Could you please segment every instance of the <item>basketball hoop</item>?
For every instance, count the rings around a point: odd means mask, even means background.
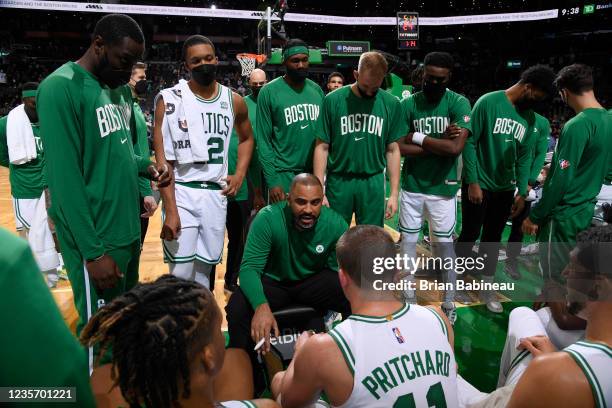
[[[256,64],[262,64],[267,60],[267,56],[264,54],[240,53],[236,57],[240,63],[242,70],[242,76],[249,76],[256,66]]]

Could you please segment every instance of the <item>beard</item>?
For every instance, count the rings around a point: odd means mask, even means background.
[[[317,221],[317,217],[313,215],[300,215],[295,218],[295,224],[298,229],[303,230],[309,230],[313,229],[316,225]]]

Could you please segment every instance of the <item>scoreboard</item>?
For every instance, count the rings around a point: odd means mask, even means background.
[[[418,49],[419,33],[418,13],[414,12],[397,12],[398,49]]]

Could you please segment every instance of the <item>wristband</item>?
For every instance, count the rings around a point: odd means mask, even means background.
[[[414,132],[413,135],[412,139],[412,143],[422,146],[424,139],[428,136],[424,134],[419,132]]]

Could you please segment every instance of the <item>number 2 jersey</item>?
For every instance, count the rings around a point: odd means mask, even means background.
[[[454,407],[458,407],[456,376],[457,369],[453,351],[448,341],[446,325],[440,316],[430,308],[405,304],[397,312],[385,317],[378,317],[359,315],[352,315],[328,333],[334,340],[341,351],[354,378],[353,390],[349,398],[341,407],[370,408]]]
[[[191,139],[198,137],[208,138],[207,144],[209,160],[205,163],[196,163],[182,164],[177,162],[174,166],[175,180],[179,182],[211,182],[225,186],[225,179],[228,173],[228,155],[231,135],[234,124],[232,89],[217,83],[217,93],[210,99],[204,99],[194,93],[198,106],[198,112],[191,115],[201,117],[203,123],[204,135],[196,135],[188,134],[184,140],[174,142],[170,137],[170,127],[178,128],[187,133],[189,132],[183,106],[183,102],[179,85],[161,91],[158,97],[162,95],[165,106],[165,113],[162,125],[165,155],[167,160],[176,160],[175,149],[191,149]]]

